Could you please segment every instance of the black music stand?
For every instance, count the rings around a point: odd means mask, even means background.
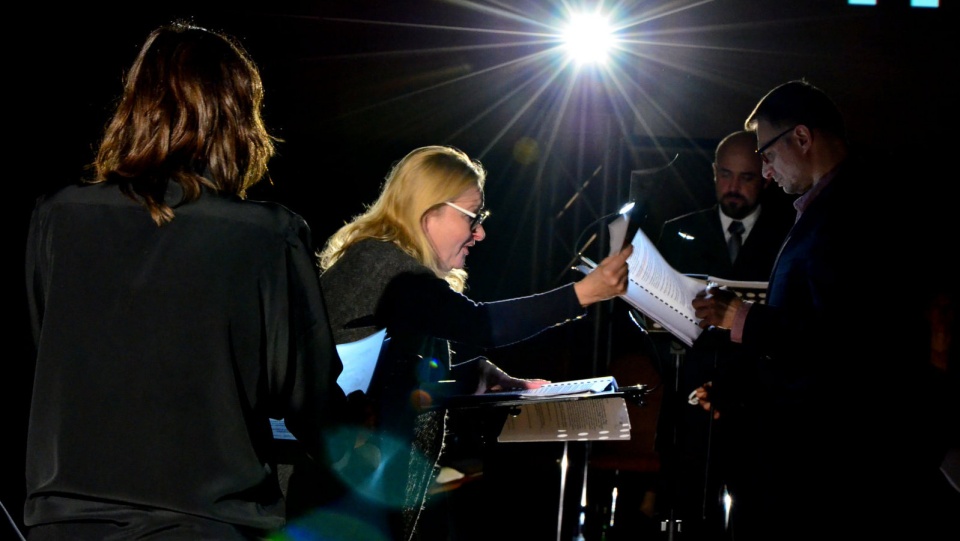
[[[561,454],[557,461],[559,478],[554,486],[556,492],[545,493],[542,486],[530,491],[530,505],[542,503],[544,499],[556,494],[556,540],[572,538],[576,532],[564,532],[574,527],[564,518],[572,516],[571,507],[578,502],[566,496],[571,491],[567,481],[576,478],[569,468],[571,463],[577,463],[571,457],[583,454],[591,441],[629,439],[630,423],[626,407],[627,401],[641,406],[650,389],[643,384],[612,391],[587,395],[535,398],[501,397],[496,393],[451,397],[443,402],[453,415],[459,416],[458,422],[454,423],[453,436],[473,439],[481,444],[485,471],[490,482],[488,487],[498,491],[489,498],[499,501],[509,501],[513,497],[523,498],[529,487],[497,471],[498,465],[496,458],[508,445],[518,445],[518,449],[528,449],[527,444],[553,443],[560,447]],[[606,419],[606,426],[595,425],[599,419]],[[536,535],[540,536],[546,533],[539,527]],[[530,523],[542,524],[542,520],[531,520]],[[495,472],[491,475],[487,465]],[[467,429],[471,434],[462,434]]]

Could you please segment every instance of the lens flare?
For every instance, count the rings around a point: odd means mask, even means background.
[[[606,18],[597,13],[581,13],[571,15],[569,24],[564,30],[562,36],[568,54],[579,64],[596,63],[601,65],[605,63],[609,53],[615,42],[613,31]]]

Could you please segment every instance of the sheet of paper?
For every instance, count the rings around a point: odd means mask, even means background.
[[[358,389],[366,394],[369,387],[386,335],[386,328],[358,341],[336,345],[337,350],[343,365],[343,370],[336,381],[347,395]]]
[[[587,441],[592,440],[625,441],[630,439],[630,422],[625,400],[621,397],[599,398],[545,402],[533,402],[519,406],[520,411],[518,415],[508,417],[498,438],[498,442]]]
[[[610,250],[609,255],[613,255],[625,246],[626,236],[629,224],[629,215],[621,215],[608,225],[609,234]]]
[[[614,376],[603,376],[601,377],[547,383],[535,389],[531,389],[507,391],[497,391],[489,394],[505,397],[516,397],[532,399],[548,398],[566,395],[584,395],[597,394],[603,392],[614,392],[618,389]]]
[[[765,290],[769,284],[765,281],[752,281],[734,280],[711,276],[706,277],[707,282],[715,283],[720,286],[725,286],[731,289],[738,290]]]
[[[708,282],[713,282],[737,292],[742,298],[756,302],[765,302],[767,282],[737,281],[699,275],[688,275],[677,272],[664,258],[642,230],[638,228],[631,242],[635,249],[627,261],[629,268],[629,280],[627,292],[621,298],[659,326],[690,347],[701,333],[692,304],[694,297],[705,288]],[[611,254],[620,245],[628,230],[629,220],[624,216],[619,217],[608,224],[611,242]],[[588,275],[598,264],[581,255],[581,262],[575,269]]]
[[[270,421],[274,439],[281,440],[288,440],[295,441],[296,439],[289,431],[283,420],[271,419]]]
[[[632,238],[633,252],[627,260],[630,280],[627,286],[627,292],[621,298],[685,344],[691,346],[701,333],[692,304],[695,296],[705,288],[709,281],[734,290],[744,298],[756,302],[766,302],[766,282],[749,282],[730,280],[708,276],[690,276],[676,271],[667,261],[642,229],[638,229]],[[610,231],[610,253],[623,244],[623,239],[629,229],[629,219],[624,215],[607,224]],[[588,258],[581,256],[581,263],[575,268],[585,274],[589,274],[598,265]]]
[[[679,273],[669,265],[642,230],[638,228],[631,242],[635,249],[627,261],[629,278],[627,293],[620,297],[686,344],[691,345],[701,332],[696,320],[692,302],[697,293],[705,287],[705,281]],[[628,225],[625,220],[619,218],[610,224],[611,238],[624,235]],[[597,264],[581,255],[581,264],[575,267],[586,275],[596,268]]]
[[[655,296],[681,310],[685,310],[692,314],[693,310],[690,304],[697,293],[705,287],[703,282],[679,273],[669,265],[642,230],[637,230],[633,240],[634,251],[627,260],[629,271],[630,280],[641,285]]]

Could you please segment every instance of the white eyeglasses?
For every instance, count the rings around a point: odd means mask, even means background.
[[[470,225],[470,230],[474,231],[490,216],[490,211],[482,208],[476,213],[472,212],[453,203],[446,201],[445,204],[456,209],[465,215],[471,218]]]

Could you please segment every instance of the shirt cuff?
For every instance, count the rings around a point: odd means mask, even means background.
[[[735,343],[742,343],[743,331],[747,315],[754,302],[752,301],[744,301],[738,309],[735,315],[735,318],[731,330],[731,341]]]

